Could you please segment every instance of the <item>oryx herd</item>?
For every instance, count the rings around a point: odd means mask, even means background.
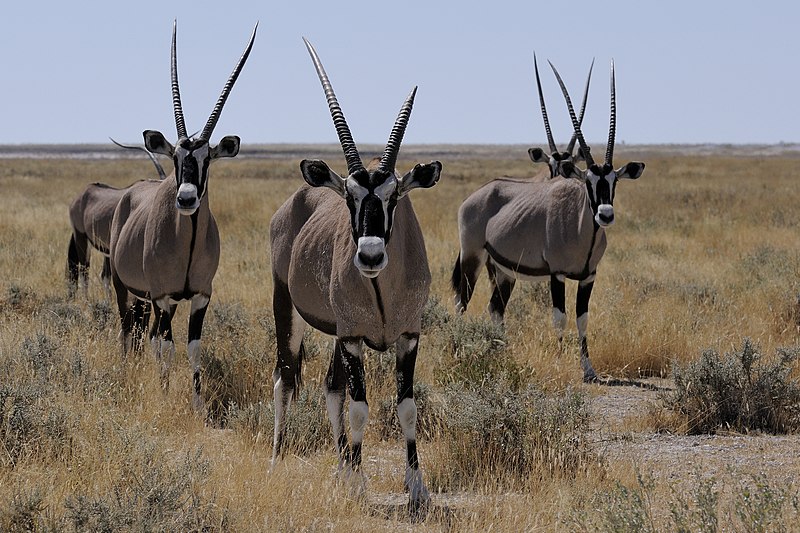
[[[432,188],[439,180],[443,165],[438,161],[417,165],[403,175],[395,167],[418,89],[414,86],[401,107],[382,156],[364,165],[323,64],[311,43],[303,39],[319,77],[347,166],[347,175],[338,175],[324,161],[305,159],[299,165],[304,184],[273,214],[269,229],[277,355],[273,374],[275,411],[273,464],[281,459],[288,410],[301,382],[306,325],[336,338],[323,386],[341,474],[361,476],[362,443],[369,416],[364,369],[364,346],[381,351],[394,347],[396,356],[397,414],[406,444],[405,484],[412,505],[419,506],[430,499],[420,468],[416,443],[417,409],[412,391],[421,330],[421,321],[431,282],[423,234],[408,193],[415,188]],[[185,124],[178,81],[176,23],[171,40],[171,90],[177,139],[172,145],[160,131],[144,130],[144,147],[119,146],[146,151],[156,167],[158,179],[143,179],[121,190],[97,182],[88,186],[70,205],[71,235],[67,263],[70,296],[81,284],[86,287],[91,246],[104,254],[103,281],[108,294],[113,285],[121,322],[121,351],[124,356],[148,339],[158,363],[163,387],[167,387],[175,350],[171,324],[178,302],[189,300],[188,355],[192,371],[192,405],[200,414],[205,410],[201,393],[201,333],[220,257],[220,235],[208,201],[210,163],[219,158],[237,156],[241,144],[238,136],[225,136],[213,147],[210,140],[226,101],[253,48],[257,25],[200,134],[190,135]],[[548,163],[548,174],[531,179],[496,178],[470,195],[458,210],[459,250],[452,276],[456,312],[465,312],[483,265],[494,289],[488,307],[491,319],[501,323],[516,280],[549,279],[555,328],[560,342],[566,324],[565,279],[578,281],[576,316],[584,381],[596,381],[587,346],[588,305],[598,265],[607,246],[605,228],[614,222],[613,203],[617,181],[641,177],[645,163],[633,162],[613,168],[616,121],[615,77],[612,60],[609,137],[603,163],[596,163],[581,131],[592,72],[590,68],[578,116],[556,68],[550,64],[566,103],[574,136],[562,153],[553,139],[535,55],[534,70],[549,152],[537,147],[528,151],[533,163]],[[172,158],[173,170],[167,177],[154,153]],[[349,433],[347,437],[345,405],[348,396]],[[147,333],[151,312],[155,321]]]

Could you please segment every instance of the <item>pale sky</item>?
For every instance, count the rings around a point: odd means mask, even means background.
[[[618,115],[617,140],[633,144],[670,143],[759,143],[800,142],[800,3],[795,1],[573,1],[569,2],[410,0],[400,2],[364,1],[202,1],[70,2],[6,1],[0,10],[0,96],[0,143],[103,143],[109,135],[123,141],[140,143],[142,129],[159,129],[172,141],[176,136],[171,102],[169,65],[172,19],[178,19],[178,58],[183,107],[189,132],[202,128],[256,21],[260,23],[253,52],[229,99],[211,142],[227,134],[238,134],[244,143],[334,143],[336,137],[317,76],[301,39],[303,35],[314,44],[326,68],[357,143],[385,143],[401,103],[414,84],[420,87],[406,136],[407,143],[546,143],[533,76],[533,51],[537,52],[550,119],[558,142],[564,142],[571,132],[564,102],[545,60],[552,59],[577,101],[592,57],[597,59],[583,133],[591,143],[605,143],[608,125],[610,59],[616,62]]]

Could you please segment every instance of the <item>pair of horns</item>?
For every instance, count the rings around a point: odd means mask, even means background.
[[[314,48],[308,40],[302,38],[310,54],[325,93],[336,131],[346,159],[349,175],[358,170],[365,169],[342,111],[321,61]],[[394,171],[401,143],[410,117],[417,88],[415,86],[406,99],[401,108],[380,161],[378,168],[389,173]]]
[[[541,85],[536,55],[534,52],[534,62],[537,87],[541,109],[549,146],[551,153],[556,153],[558,150],[551,131]],[[587,102],[589,88],[594,62],[593,58],[589,71],[585,87],[582,105],[578,119],[579,126],[582,123]],[[573,150],[578,135],[574,132],[568,145],[566,151],[571,154]]]
[[[567,104],[568,109],[573,126],[575,135],[586,157],[587,166],[591,166],[595,164],[581,131],[581,122],[576,116],[566,87],[562,79],[554,65],[548,61],[556,77]],[[611,64],[610,109],[610,122],[607,146],[604,163],[607,165],[613,165],[613,154],[615,142],[616,118],[615,78],[614,62],[612,58]],[[581,119],[582,121],[583,108],[581,111]]]
[[[218,121],[225,103],[251,51],[258,26],[257,22],[245,50],[227,81],[209,118],[201,133],[199,138],[205,141],[209,140]],[[174,21],[173,27],[171,53],[171,70],[172,98],[178,138],[188,138],[181,102],[177,70],[176,38],[177,28],[177,21]]]

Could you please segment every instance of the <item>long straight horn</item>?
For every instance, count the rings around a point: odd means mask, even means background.
[[[388,172],[394,172],[397,158],[402,140],[409,120],[417,90],[416,85],[409,94],[401,108],[392,130],[383,155],[380,162],[379,168]]]
[[[542,115],[546,132],[548,143],[551,153],[557,152],[557,147],[554,141],[549,123],[541,85],[536,55],[534,52],[534,58],[535,74],[540,105]]]
[[[321,62],[314,48],[308,40],[303,37],[303,40],[310,54],[326,96],[330,111],[338,137],[346,159],[349,174],[364,168],[356,146],[353,140],[351,133],[327,75]]]
[[[611,65],[611,85],[610,92],[611,96],[610,113],[610,121],[608,141],[605,159],[605,163],[609,165],[613,165],[613,154],[615,142],[616,118],[615,80],[614,62],[612,58]]]
[[[187,133],[182,109],[177,70],[176,38],[177,26],[176,18],[173,23],[173,27],[171,51],[171,74],[172,96],[175,119],[178,137],[179,139],[187,137]]]
[[[584,91],[583,100],[578,118],[578,122],[582,127],[582,122],[583,120],[588,97],[589,88],[594,62],[594,58],[593,59],[589,71]],[[569,143],[566,151],[571,154],[573,150],[575,143],[577,139],[577,135],[573,131],[573,134]]]
[[[218,121],[225,103],[250,53],[255,39],[258,23],[256,23],[252,33],[251,37],[247,46],[225,85],[219,98],[205,126],[200,135],[200,139],[209,140]]]
[[[565,99],[573,126],[575,134],[586,159],[587,166],[591,166],[595,164],[587,146],[580,128],[580,125],[576,116],[566,87],[557,70],[552,63],[548,61],[557,79]]]

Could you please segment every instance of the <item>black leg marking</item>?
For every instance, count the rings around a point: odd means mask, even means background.
[[[413,391],[415,367],[418,350],[419,334],[407,334],[398,342],[396,359],[396,372],[398,407],[398,415],[401,419],[401,425],[406,437],[407,455],[407,466],[416,470],[419,466],[416,444],[415,427],[407,427],[408,421],[403,419],[405,413],[400,412],[400,405],[406,400],[414,401]],[[409,438],[410,433],[414,433],[413,438]]]
[[[557,275],[551,275],[550,282],[550,287],[552,303],[553,308],[558,309],[562,314],[566,314],[565,303],[565,285],[564,281],[558,279]]]
[[[204,320],[208,306],[208,300],[206,304],[192,311],[189,320],[188,334],[189,352],[190,363],[193,371],[193,388],[195,395],[200,395],[201,391],[201,372],[200,367],[201,365],[199,344],[193,345],[193,341],[200,341],[201,337]]]
[[[594,281],[583,284],[579,284],[576,301],[576,316],[579,317],[588,312],[588,307]]]
[[[69,242],[68,250],[67,271],[70,293],[71,297],[77,288],[80,279],[86,285],[88,278],[89,261],[90,259],[89,255],[88,240],[86,234],[78,232],[73,232]]]
[[[124,336],[128,336],[131,335],[134,325],[134,314],[128,304],[128,299],[129,295],[127,289],[116,275],[112,273],[112,283],[116,294],[118,309],[121,321],[121,328]],[[122,342],[126,342],[124,338]]]
[[[341,354],[342,364],[345,375],[347,387],[351,402],[350,406],[351,414],[355,403],[363,403],[364,407],[368,407],[367,401],[364,366],[360,351],[361,339],[336,339],[342,346]],[[362,453],[362,444],[363,432],[366,427],[366,417],[363,421],[364,425],[360,428],[353,427],[353,420],[351,417],[351,428],[353,440],[351,455],[351,466],[355,471],[360,468]],[[352,353],[348,348],[348,344],[357,346],[356,353]],[[367,413],[362,413],[365,417]]]
[[[280,378],[284,386],[289,388],[295,398],[301,382],[302,360],[304,352],[304,347],[301,342],[301,348],[297,354],[292,353],[290,343],[292,334],[293,306],[287,285],[274,276],[273,307],[276,334],[277,354],[276,368],[274,374],[274,378]]]
[[[583,378],[584,382],[593,382],[597,380],[597,376],[590,362],[586,330],[588,325],[588,306],[594,282],[593,281],[583,282],[579,283],[576,306],[577,323],[579,336],[581,344],[581,364],[583,368],[584,374]]]
[[[491,260],[487,260],[486,266],[490,281],[494,287],[493,293],[489,305],[489,310],[491,315],[498,317],[501,322],[503,321],[505,310],[516,282],[515,278],[507,276],[498,270]]]
[[[135,298],[130,311],[133,315],[133,334],[135,335],[134,346],[137,351],[141,350],[142,348],[143,341],[147,333],[147,329],[150,317],[150,302],[145,301]]]

